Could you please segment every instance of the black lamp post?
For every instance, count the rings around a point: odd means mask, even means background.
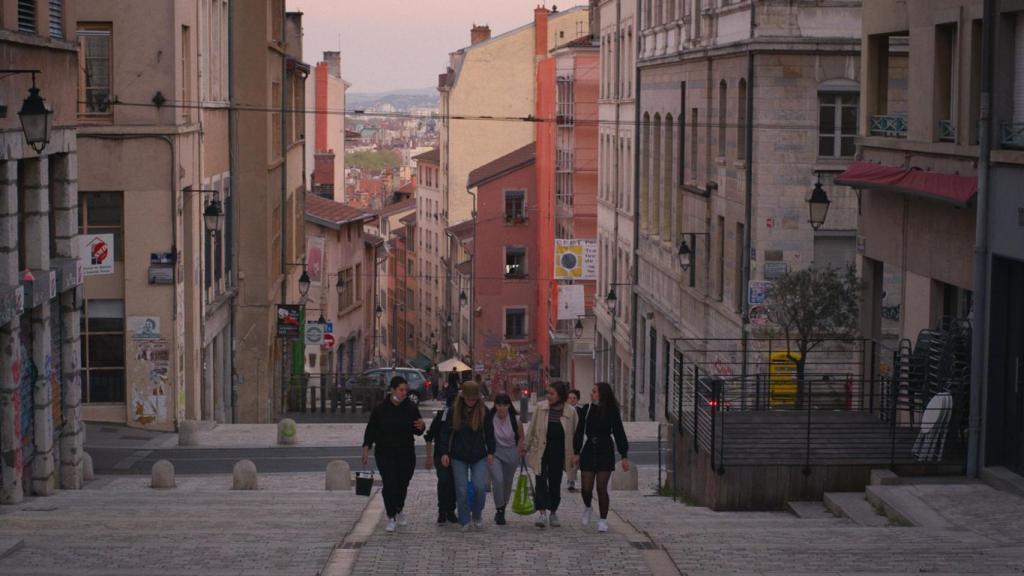
[[[809,222],[814,231],[819,230],[824,223],[831,203],[826,192],[823,188],[819,179],[815,184],[814,188],[808,200],[809,210]]]
[[[47,108],[45,101],[39,94],[39,90],[35,85],[35,73],[32,72],[32,86],[29,90],[29,95],[24,101],[18,114],[26,140],[30,147],[38,153],[42,153],[50,139],[52,111]]]
[[[206,230],[212,234],[216,235],[222,228],[224,214],[219,200],[214,197],[207,205],[203,213],[204,222]]]
[[[311,282],[308,272],[304,269],[298,280],[298,286],[299,292],[301,297],[305,298],[308,294],[310,288]]]

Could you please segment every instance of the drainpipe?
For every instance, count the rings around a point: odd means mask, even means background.
[[[468,338],[469,356],[472,364],[471,369],[475,366],[474,348],[475,338],[475,286],[470,289],[469,300],[469,334]],[[470,191],[467,187],[467,191],[473,198],[473,209],[471,214],[473,221],[473,245],[474,251],[478,251],[477,234],[477,193]],[[476,262],[477,260],[475,253],[470,257],[471,269],[470,281],[474,283],[475,279]]]
[[[756,23],[756,2],[750,2],[750,30],[747,51],[747,86],[745,106],[746,110],[745,145],[745,219],[743,243],[741,292],[742,334],[742,351],[741,384],[746,389],[749,367],[748,361],[750,320],[749,284],[751,279],[752,265],[751,261],[753,212],[753,140],[755,72],[753,43],[755,38]],[[746,403],[746,393],[742,401]]]
[[[974,323],[972,331],[972,359],[970,377],[970,389],[967,476],[978,477],[984,462],[984,405],[986,394],[983,386],[987,373],[989,294],[989,232],[988,228],[989,182],[991,147],[991,118],[993,45],[994,0],[984,0],[983,9],[979,136],[978,189],[976,203],[976,232],[974,262]]]
[[[287,145],[288,141],[286,116],[289,93],[288,87],[289,81],[287,68],[289,59],[287,55],[287,19],[285,3],[282,2],[280,13],[281,21],[281,48],[285,51],[282,55],[281,70],[281,117],[280,144],[281,159],[280,202],[281,245],[280,258],[280,266],[283,277],[281,287],[281,303],[286,305],[288,292],[287,225],[288,214],[287,207]],[[281,378],[282,399],[287,378],[288,364],[293,361],[291,356],[286,357],[282,349]],[[270,411],[269,417],[273,418],[273,407],[276,396],[275,391],[271,388],[269,401]]]
[[[636,290],[639,279],[639,252],[640,229],[639,224],[634,217],[633,236],[633,268],[631,292],[631,328],[633,344],[633,381],[631,385],[630,420],[636,420],[637,376],[640,362],[638,340],[640,336],[638,329],[638,296]],[[634,211],[639,205],[640,189],[639,180],[641,155],[640,154],[640,143],[634,142],[634,172],[633,176],[634,200]],[[635,66],[635,90],[634,131],[640,126],[641,118],[641,67]],[[636,53],[639,58],[642,33],[638,26],[636,37]],[[636,18],[640,18],[642,11],[641,0],[636,1]]]
[[[235,357],[237,353],[236,338],[236,310],[238,303],[238,286],[237,277],[239,269],[238,265],[237,222],[235,214],[237,210],[237,203],[234,193],[238,176],[237,157],[237,122],[235,76],[236,55],[233,44],[235,16],[235,2],[228,2],[228,72],[229,84],[228,88],[229,110],[228,124],[229,132],[229,167],[231,187],[228,192],[232,194],[231,210],[224,216],[231,222],[232,237],[225,239],[231,247],[232,269],[234,274],[229,315],[229,320],[231,339],[231,352],[229,356],[231,387],[230,403],[231,417],[230,423],[238,422],[237,403],[237,394],[238,378]]]
[[[614,185],[615,195],[613,203],[614,221],[614,245],[618,243],[619,231],[619,206],[621,175],[620,157],[618,145],[614,151]],[[614,358],[618,350],[615,334],[616,324],[616,313],[609,314],[611,322],[611,332],[608,347],[612,352],[611,358]],[[617,92],[615,108],[615,128],[616,144],[618,144],[619,132],[621,118],[620,101],[622,94]],[[618,26],[621,22],[621,0],[616,1],[616,40],[619,52],[623,45]],[[612,257],[612,283],[618,283],[618,262],[617,257]],[[615,72],[615,89],[618,90],[621,82],[621,66],[617,65]],[[617,374],[612,374],[610,378],[606,372],[605,379],[614,382]],[[636,141],[637,127],[634,127],[634,136],[633,141],[634,147],[639,146]],[[614,369],[614,362],[610,362],[609,373]],[[616,57],[616,62],[621,62],[621,55]],[[608,355],[608,351],[604,350],[603,354]]]

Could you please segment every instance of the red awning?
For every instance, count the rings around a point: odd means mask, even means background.
[[[950,203],[962,207],[967,205],[977,192],[977,178],[946,174],[914,169],[908,169],[863,162],[854,162],[841,174],[835,178],[835,183],[859,189],[875,189],[919,196]]]

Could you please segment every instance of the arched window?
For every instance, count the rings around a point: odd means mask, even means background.
[[[655,114],[652,129],[652,140],[651,151],[653,159],[651,169],[652,175],[649,195],[651,199],[649,222],[649,233],[653,235],[659,234],[660,228],[659,215],[661,211],[662,175],[661,167],[662,141],[662,130],[660,114]]]
[[[719,85],[718,136],[718,156],[723,158],[726,156],[727,116],[727,83],[723,78]]]
[[[737,119],[736,140],[737,160],[746,160],[746,153],[747,107],[747,84],[745,79],[740,79],[738,84],[737,105]]]
[[[673,210],[673,198],[677,196],[677,188],[673,183],[674,149],[675,133],[672,114],[667,114],[665,118],[663,163],[664,179],[662,191],[662,208],[659,212],[660,232],[663,239],[671,239],[671,217]]]

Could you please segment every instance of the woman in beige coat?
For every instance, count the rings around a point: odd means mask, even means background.
[[[564,382],[555,382],[547,387],[547,403],[538,405],[536,414],[531,418],[526,440],[527,462],[536,475],[535,506],[538,514],[534,525],[541,527],[549,524],[553,527],[561,526],[556,513],[560,503],[560,490],[563,473],[574,471],[573,456],[573,440],[577,424],[577,411],[567,403],[568,387]]]

